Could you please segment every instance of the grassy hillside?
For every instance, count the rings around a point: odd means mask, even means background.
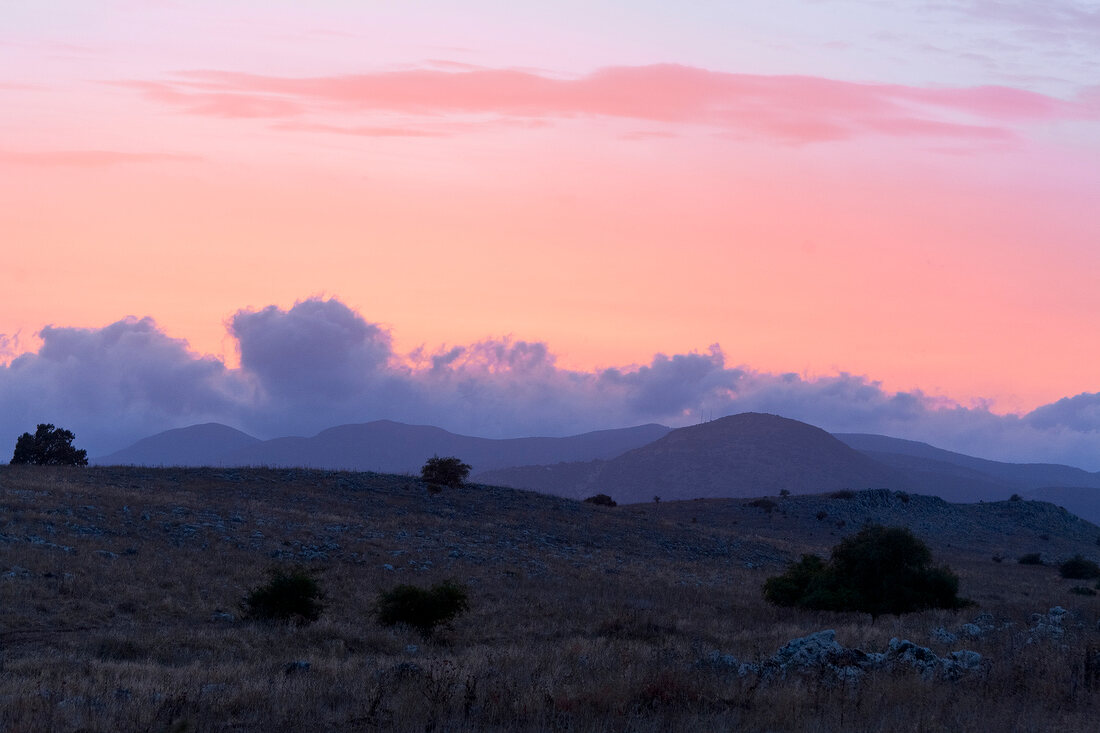
[[[1047,504],[1014,501],[965,507],[884,492],[842,497],[690,501],[606,508],[520,491],[473,485],[436,494],[408,476],[291,470],[162,469],[2,467],[0,476],[0,730],[418,730],[883,730],[1092,730],[1099,710],[1094,667],[1100,600],[1069,592],[1083,581],[1062,580],[1054,567],[1015,564],[1016,553],[1039,552],[1050,562],[1081,553],[1097,560],[1099,529]],[[760,585],[802,552],[822,552],[867,520],[910,524],[961,577],[960,593],[978,604],[969,610],[879,618],[774,608],[761,600]],[[703,664],[716,651],[750,661],[767,657],[791,639],[831,628],[845,646],[881,652],[892,637],[907,638],[938,653],[971,648],[986,660],[985,672],[949,682],[901,672],[874,672],[855,685],[802,675],[766,683]],[[399,583],[429,585],[449,578],[468,585],[472,610],[434,640],[377,625],[368,612],[378,593]],[[321,580],[328,605],[319,621],[307,627],[241,621],[238,602],[272,565],[304,565]],[[999,630],[949,643],[937,640],[935,627],[957,629],[983,611],[995,617]],[[1057,638],[1030,631],[1033,614],[1057,605],[1070,609],[1069,620]]]

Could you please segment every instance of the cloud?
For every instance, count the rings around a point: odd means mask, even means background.
[[[398,137],[421,138],[431,137],[435,138],[448,137],[449,133],[439,131],[408,127],[383,126],[379,125],[355,126],[343,126],[313,123],[294,123],[288,122],[274,125],[274,129],[293,131],[320,132],[363,137]]]
[[[96,450],[118,447],[137,436],[172,425],[213,420],[238,421],[252,397],[248,383],[217,360],[201,357],[188,350],[186,342],[166,336],[151,319],[126,318],[103,328],[87,329],[47,326],[40,331],[41,345],[37,352],[21,354],[0,370],[0,427],[5,435],[15,436],[41,422],[52,422],[74,430]]]
[[[240,346],[240,368],[230,369],[217,359],[196,355],[184,341],[167,336],[150,318],[127,318],[97,330],[49,326],[40,331],[41,346],[0,367],[0,434],[13,437],[43,421],[73,429],[92,455],[104,454],[157,431],[208,421],[224,422],[262,437],[311,434],[332,425],[385,418],[440,426],[457,432],[485,436],[558,435],[651,422],[678,426],[742,411],[773,412],[839,432],[871,432],[925,441],[946,448],[1002,460],[1064,462],[1100,470],[1100,394],[1069,397],[1022,416],[998,415],[982,404],[966,406],[915,391],[890,392],[866,377],[844,373],[813,379],[731,365],[717,343],[702,352],[654,356],[648,364],[588,371],[563,369],[546,343],[502,338],[405,354],[394,353],[392,333],[335,299],[310,298],[284,310],[275,306],[237,311],[227,325]],[[14,342],[0,340],[10,352]]]
[[[1042,429],[1061,428],[1083,433],[1092,432],[1100,432],[1100,393],[1086,393],[1061,399],[1053,403],[1038,408],[1024,417],[1025,421],[1034,427]]]
[[[707,126],[728,134],[753,136],[789,143],[811,143],[873,135],[913,138],[953,138],[962,141],[1011,141],[1018,135],[1012,126],[1019,123],[1098,118],[1096,105],[1007,87],[929,88],[890,84],[855,83],[808,76],[768,76],[722,72],[671,64],[603,68],[578,78],[558,78],[523,70],[468,68],[441,70],[435,62],[432,68],[325,77],[291,78],[211,70],[182,72],[169,80],[117,82],[159,102],[174,105],[194,114],[234,117],[288,118],[309,115],[402,114],[420,119],[476,115],[543,120],[597,117],[648,123]],[[358,126],[334,124],[332,131],[346,133]]]
[[[136,163],[183,162],[199,160],[199,156],[162,153],[138,153],[103,150],[65,150],[43,151],[0,151],[0,165],[7,164],[32,166],[97,168],[125,164]]]

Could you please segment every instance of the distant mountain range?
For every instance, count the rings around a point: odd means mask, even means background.
[[[125,449],[92,460],[98,465],[303,467],[396,473],[418,472],[426,460],[434,455],[459,457],[478,471],[517,465],[612,458],[633,448],[652,442],[671,431],[668,427],[652,424],[620,429],[597,431],[561,438],[535,437],[528,438],[492,439],[458,435],[436,427],[405,424],[386,420],[353,424],[329,428],[312,437],[285,437],[268,440],[260,440],[227,426],[211,423],[167,431],[144,439]]]
[[[334,427],[311,437],[290,437],[262,440],[216,422],[163,432],[93,462],[101,465],[306,467],[415,474],[431,455],[458,456],[474,467],[473,480],[575,498],[606,492],[621,503],[663,500],[774,495],[785,489],[793,494],[830,492],[843,489],[888,488],[936,496],[955,502],[1003,500],[1014,494],[1054,502],[1091,521],[1100,523],[1100,474],[1057,464],[1017,464],[985,460],[933,447],[925,443],[869,434],[830,434],[811,425],[773,415],[745,413],[675,430],[656,424],[556,438],[486,439],[455,434],[436,427],[410,425],[386,420]]]

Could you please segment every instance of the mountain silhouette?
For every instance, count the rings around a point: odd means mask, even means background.
[[[820,428],[780,416],[757,413],[745,413],[671,431],[660,439],[606,461],[513,468],[479,473],[477,480],[578,498],[602,492],[621,502],[651,501],[656,495],[665,500],[722,497],[744,497],[776,494],[785,489],[793,493],[818,493],[828,491],[896,486],[904,480],[899,474],[850,447]]]
[[[177,429],[168,430],[143,439],[126,448],[105,456],[93,459],[91,463],[103,465],[192,466],[213,465],[211,458],[260,443],[259,439],[231,427],[218,423],[205,423]]]
[[[836,434],[837,438],[881,463],[905,474],[912,491],[946,497],[953,501],[1004,500],[1014,493],[1031,495],[1036,490],[1054,488],[1077,488],[1083,491],[1061,493],[1068,501],[1067,507],[1079,500],[1092,498],[1088,489],[1100,489],[1100,474],[1065,465],[1040,463],[1009,463],[978,458],[934,447],[926,443],[869,434]],[[1055,502],[1052,493],[1034,497]],[[1092,516],[1100,519],[1094,508]]]
[[[670,428],[654,424],[619,429],[596,431],[568,437],[542,437],[495,439],[459,435],[433,426],[412,425],[386,420],[344,425],[327,429],[312,437],[284,437],[262,441],[223,425],[209,424],[168,431],[142,440],[130,447],[93,461],[102,465],[119,464],[152,465],[305,467],[398,473],[417,472],[427,459],[433,456],[458,456],[476,470],[488,470],[512,465],[610,458],[666,435]]]

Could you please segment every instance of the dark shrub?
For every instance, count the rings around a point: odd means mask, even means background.
[[[958,579],[946,566],[933,567],[930,549],[907,529],[871,525],[833,547],[828,563],[813,555],[805,555],[782,575],[771,578],[764,584],[764,597],[775,604],[822,610],[865,612],[875,617],[888,613],[897,615],[932,608],[957,609],[969,603],[957,597]]]
[[[1018,564],[1031,565],[1044,565],[1040,553],[1029,553],[1018,557]]]
[[[746,506],[762,509],[767,512],[772,512],[777,506],[776,502],[770,499],[764,498],[760,498],[747,502]]]
[[[911,499],[910,495],[906,492],[902,491],[896,491],[895,496],[903,503],[909,503],[910,499]]]
[[[1015,493],[1011,495],[1010,500],[1015,502],[1022,501],[1022,497],[1019,494]]]
[[[608,495],[602,493],[583,499],[584,503],[588,503],[600,506],[614,507],[618,504]]]
[[[764,585],[764,595],[765,599],[775,604],[783,606],[791,606],[802,605],[801,600],[809,594],[811,585],[825,573],[826,565],[822,559],[814,555],[805,554],[800,561],[789,566],[786,572],[782,575],[769,578]]]
[[[400,585],[380,594],[375,604],[374,613],[380,624],[387,626],[406,625],[418,630],[425,637],[429,636],[438,625],[448,623],[456,617],[467,610],[469,605],[466,588],[451,581],[446,581],[427,590],[411,585]]]
[[[1071,579],[1092,579],[1100,577],[1100,567],[1094,562],[1086,559],[1079,555],[1075,555],[1074,557],[1066,561],[1059,566],[1060,575],[1064,578]]]
[[[270,571],[270,578],[269,582],[250,591],[242,602],[243,617],[252,619],[270,621],[294,621],[300,624],[304,624],[317,620],[323,609],[322,600],[324,596],[317,581],[306,570],[298,568],[289,570],[276,568]]]
[[[827,512],[823,510],[819,510],[815,515],[817,520],[822,521],[828,516]]]
[[[471,471],[471,467],[456,457],[446,457],[432,456],[424,465],[421,470],[421,479],[429,484],[456,487],[461,486]]]
[[[828,498],[833,499],[840,499],[845,500],[852,499],[857,495],[854,491],[845,489],[832,492],[833,493],[828,494]]]
[[[1076,586],[1072,588],[1071,587],[1070,592],[1078,595],[1089,596],[1097,596],[1097,591],[1091,588],[1083,586]]]

